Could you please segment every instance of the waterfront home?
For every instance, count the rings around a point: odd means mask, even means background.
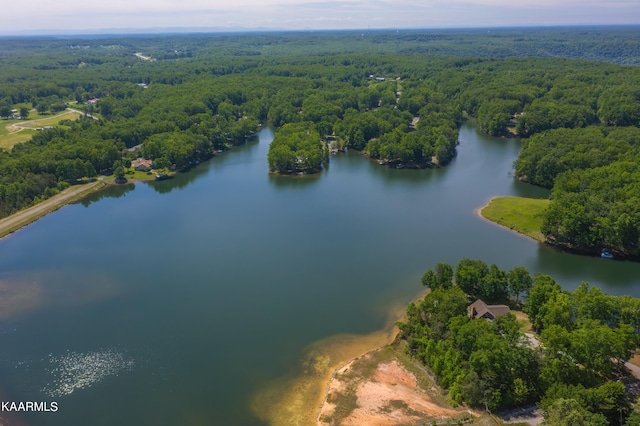
[[[499,316],[503,316],[510,312],[510,308],[505,305],[488,305],[484,302],[479,299],[477,301],[471,304],[468,308],[468,314],[469,318],[473,319],[478,318],[483,318],[488,320],[492,320]]]
[[[152,160],[149,160],[140,158],[131,164],[135,171],[143,171],[145,172],[151,170],[152,166]]]

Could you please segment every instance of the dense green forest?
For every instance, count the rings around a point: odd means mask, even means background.
[[[640,329],[640,299],[624,296],[611,296],[585,282],[572,292],[563,291],[553,278],[540,273],[532,277],[524,267],[516,267],[509,271],[500,270],[496,265],[489,266],[481,260],[462,259],[455,267],[442,262],[424,274],[422,282],[432,290],[423,298],[408,305],[406,321],[398,323],[409,352],[432,370],[440,384],[448,390],[452,401],[491,410],[536,402],[544,411],[546,424],[623,425],[640,425],[640,412],[633,408],[634,399],[627,391],[624,384],[630,376],[624,365],[638,345]],[[485,302],[515,304],[522,293],[527,295],[524,307],[533,328],[527,336],[511,311],[490,321],[483,318],[470,319],[467,310],[469,303],[481,297]],[[572,418],[573,424],[558,420]]]
[[[636,127],[610,127],[593,126],[579,129],[558,129],[534,136],[525,141],[523,150],[515,164],[516,175],[523,180],[552,189],[553,199],[544,217],[542,231],[546,238],[554,243],[574,248],[594,249],[596,252],[603,249],[611,250],[622,256],[629,255],[636,257],[640,254],[639,248],[640,236],[640,213],[638,201],[640,178],[640,129]]]
[[[456,154],[458,129],[465,115],[475,117],[480,128],[491,135],[527,137],[515,168],[518,179],[553,189],[552,203],[546,215],[543,231],[548,241],[572,249],[596,253],[604,247],[623,257],[640,257],[640,204],[638,200],[638,127],[640,123],[640,68],[620,64],[640,64],[640,29],[634,27],[560,29],[462,30],[437,31],[280,33],[66,39],[40,38],[9,38],[0,40],[0,117],[14,109],[43,117],[70,106],[85,112],[88,116],[67,126],[39,133],[30,141],[0,153],[0,218],[33,204],[86,177],[110,173],[137,155],[153,160],[154,167],[185,170],[224,150],[248,140],[264,121],[276,128],[276,141],[290,139],[286,130],[306,126],[316,148],[315,159],[309,162],[277,142],[278,151],[269,157],[270,167],[281,172],[318,172],[326,161],[322,141],[331,140],[335,147],[356,149],[383,164],[395,167],[434,167],[446,165]],[[140,51],[149,61],[135,56]],[[98,97],[96,105],[85,103]]]
[[[328,153],[326,145],[322,144],[319,134],[313,122],[301,122],[299,123],[287,123],[281,127],[270,146],[268,154],[268,162],[271,170],[283,173],[318,173],[324,164],[328,163]]]

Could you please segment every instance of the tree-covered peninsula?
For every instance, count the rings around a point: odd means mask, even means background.
[[[552,201],[543,216],[541,231],[549,242],[574,250],[597,254],[602,250],[613,252],[616,256],[638,258],[640,254],[640,205],[638,195],[640,180],[640,128],[633,126],[625,127],[615,126],[609,127],[592,126],[578,129],[557,129],[536,135],[524,141],[523,149],[515,165],[516,176],[521,180],[552,189]]]
[[[387,166],[413,168],[444,166],[456,156],[459,127],[465,115],[475,117],[480,128],[488,134],[527,137],[515,170],[519,179],[554,189],[543,231],[547,241],[567,248],[596,253],[605,247],[622,256],[640,256],[640,211],[633,189],[638,185],[637,130],[640,120],[640,68],[618,64],[636,64],[640,59],[630,40],[640,32],[630,28],[606,30],[502,31],[488,34],[463,31],[444,35],[418,31],[397,33],[373,32],[365,36],[359,33],[219,35],[180,37],[149,37],[85,40],[0,40],[0,113],[3,117],[0,139],[21,134],[7,128],[19,112],[31,120],[45,119],[66,108],[79,110],[84,117],[32,135],[29,142],[7,143],[8,149],[0,151],[0,216],[7,216],[88,178],[114,172],[138,157],[153,161],[153,167],[184,170],[249,139],[264,121],[275,127],[277,138],[269,168],[284,173],[314,173],[326,159],[321,141],[331,140],[334,147],[356,149]],[[284,126],[302,126],[318,140],[317,146],[301,155]],[[139,52],[154,60],[140,60]],[[585,61],[591,58],[615,63]]]
[[[538,404],[545,412],[545,424],[554,425],[582,424],[587,425],[639,425],[640,413],[633,405],[636,397],[625,388],[625,383],[633,380],[625,365],[640,342],[640,299],[624,296],[611,296],[585,282],[572,292],[564,291],[553,278],[542,274],[531,276],[525,268],[517,267],[505,272],[480,260],[462,259],[455,267],[442,263],[425,273],[422,283],[432,290],[423,298],[408,305],[406,321],[400,322],[401,338],[407,341],[409,353],[432,370],[442,387],[448,389],[450,400],[486,410],[494,410],[526,404]],[[526,324],[512,313],[519,310],[518,295],[527,294],[523,310],[529,316]],[[562,418],[574,418],[576,422],[567,424]]]
[[[320,136],[313,123],[302,122],[300,123],[290,123],[286,124],[279,129],[275,135],[274,139],[270,146],[268,154],[268,163],[271,171],[284,174],[299,174],[318,173],[322,168],[322,166],[328,163],[328,150],[326,145],[320,140]]]

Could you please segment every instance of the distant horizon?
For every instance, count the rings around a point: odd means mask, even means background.
[[[374,28],[382,30],[490,28],[512,27],[601,26],[640,25],[640,2],[633,0],[529,0],[426,0],[419,2],[404,0],[238,0],[231,2],[216,0],[111,0],[107,2],[90,2],[80,3],[70,0],[31,0],[28,13],[7,13],[0,15],[0,35],[70,35],[79,34],[185,32],[207,32],[302,31],[359,30]]]
[[[400,28],[366,28],[298,29],[276,28],[260,28],[254,27],[250,28],[234,27],[151,27],[75,29],[75,30],[54,29],[24,30],[7,32],[0,30],[0,38],[43,37],[106,36],[116,36],[171,35],[178,34],[183,35],[245,33],[302,33],[325,32],[350,32],[369,31],[373,32],[452,31],[494,30],[498,31],[513,30],[530,30],[543,29],[548,30],[561,29],[600,28],[640,28],[640,23],[635,24],[563,24],[545,25],[541,24],[521,25],[487,26],[414,27]]]

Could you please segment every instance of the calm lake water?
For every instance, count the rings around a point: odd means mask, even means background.
[[[462,126],[457,158],[447,168],[421,171],[388,169],[354,152],[333,157],[329,169],[317,177],[275,177],[267,174],[266,154],[274,133],[266,127],[255,141],[224,154],[171,181],[114,187],[78,204],[71,205],[0,241],[0,297],[3,316],[0,320],[0,399],[7,401],[58,401],[58,412],[30,414],[10,424],[45,425],[247,425],[260,424],[249,408],[251,396],[267,383],[292,371],[307,344],[340,333],[369,333],[384,326],[390,305],[409,302],[421,290],[420,275],[440,261],[455,263],[462,257],[480,258],[507,270],[518,264],[556,277],[566,289],[574,289],[583,279],[612,293],[640,296],[640,264],[602,260],[558,252],[478,218],[473,212],[495,195],[547,196],[546,191],[514,181],[509,172],[520,148],[520,142],[481,136],[470,123]]]

